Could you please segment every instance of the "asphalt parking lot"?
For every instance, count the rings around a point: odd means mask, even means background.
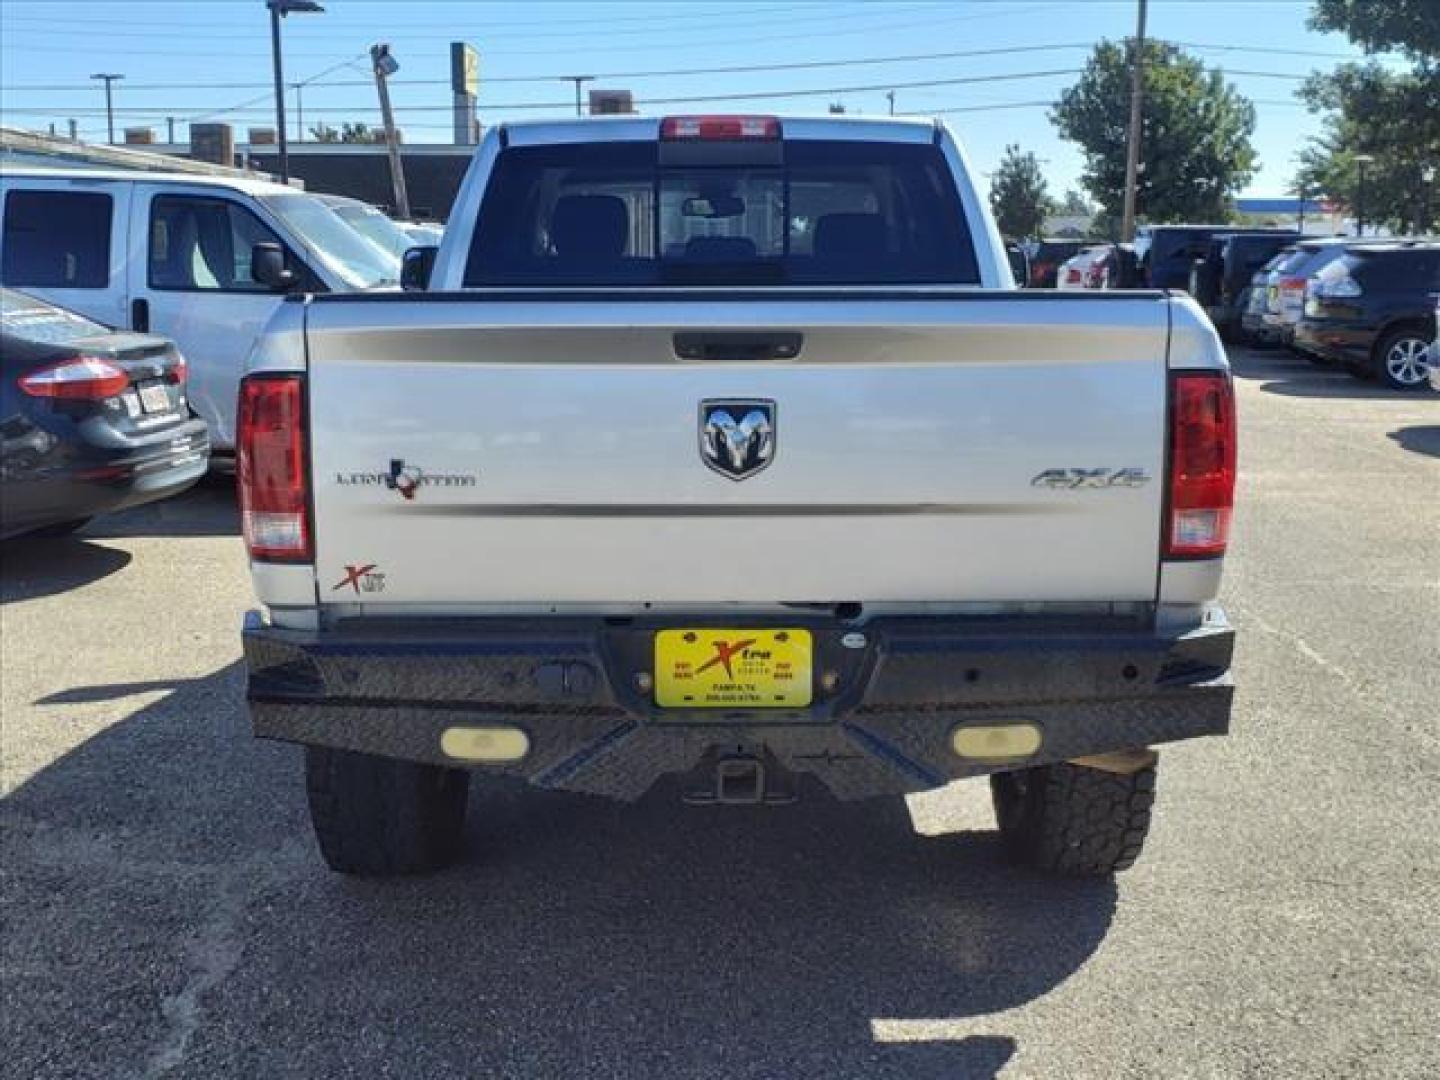
[[[1275,352],[1236,354],[1242,428],[1242,487],[1225,602],[1240,632],[1234,735],[1164,752],[1157,824],[1141,864],[1109,885],[1059,882],[1010,869],[999,859],[985,786],[961,785],[902,803],[840,804],[821,796],[772,810],[682,808],[668,789],[632,806],[477,784],[464,865],[434,878],[379,883],[340,879],[319,864],[304,811],[298,750],[251,741],[244,723],[237,629],[251,594],[228,486],[213,481],[178,500],[96,522],[78,540],[16,541],[0,549],[3,698],[3,988],[0,1071],[9,1076],[991,1077],[1423,1077],[1439,1073],[1440,927],[1440,395],[1398,395]]]

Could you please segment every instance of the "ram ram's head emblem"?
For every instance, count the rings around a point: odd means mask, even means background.
[[[774,458],[776,409],[774,401],[753,399],[717,399],[702,401],[700,409],[700,450],[702,459],[708,467],[732,480],[746,479],[768,466]]]

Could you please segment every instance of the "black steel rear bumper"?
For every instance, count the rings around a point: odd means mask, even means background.
[[[790,772],[815,774],[841,798],[918,791],[963,777],[1227,732],[1233,689],[1229,675],[1234,633],[1217,609],[1202,625],[1183,633],[1160,634],[1137,621],[934,617],[876,618],[859,626],[827,615],[787,618],[773,625],[806,626],[815,635],[816,701],[807,710],[660,711],[643,690],[651,662],[656,620],[552,617],[433,620],[349,620],[320,633],[280,629],[249,613],[243,632],[253,730],[256,736],[438,764],[459,765],[440,749],[447,729],[497,726],[522,729],[530,746],[522,760],[484,768],[520,775],[535,785],[637,799],[662,775],[690,772],[718,752],[761,754]],[[1036,753],[999,761],[962,758],[951,746],[959,727],[1031,724],[1042,733]],[[735,625],[736,619],[686,618],[663,625]]]

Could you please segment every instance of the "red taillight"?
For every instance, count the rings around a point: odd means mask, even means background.
[[[1305,289],[1306,279],[1302,277],[1289,277],[1281,279],[1279,285],[1282,290],[1289,291],[1303,291]]]
[[[174,362],[166,373],[167,381],[179,385],[184,385],[188,377],[188,366],[183,357],[177,355]]]
[[[257,375],[244,378],[240,389],[237,438],[237,473],[244,535],[251,557],[258,560],[307,562],[311,560],[311,534],[308,508],[307,465],[303,378],[298,375]]]
[[[1223,372],[1175,373],[1171,385],[1169,504],[1164,553],[1168,557],[1218,556],[1225,553],[1230,528],[1236,472],[1236,422],[1233,389],[1229,375]]]
[[[765,116],[711,115],[707,116],[675,116],[662,119],[660,127],[660,140],[775,140],[781,138],[781,126],[778,118]]]
[[[19,389],[32,397],[69,400],[101,400],[121,394],[130,385],[130,378],[122,368],[106,360],[93,357],[79,357],[32,371],[18,379]]]

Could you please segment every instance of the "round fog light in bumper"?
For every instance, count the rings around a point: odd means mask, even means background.
[[[526,756],[530,747],[528,736],[519,728],[499,726],[484,727],[450,727],[441,734],[440,746],[443,753],[452,759],[480,762],[506,762],[519,760]]]
[[[1038,726],[1028,723],[967,726],[955,728],[951,735],[952,750],[960,757],[976,760],[1000,760],[1026,757],[1034,754],[1042,744],[1042,733]]]

